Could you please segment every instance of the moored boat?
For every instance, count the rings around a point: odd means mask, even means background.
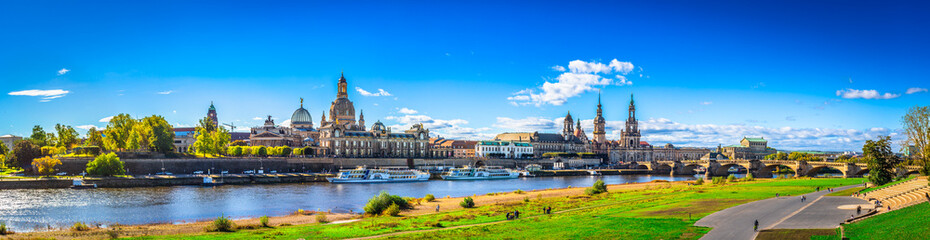
[[[461,168],[454,168],[445,173],[441,177],[445,180],[481,180],[504,179],[513,179],[519,177],[520,173],[512,170],[494,166],[489,166],[487,167],[471,168],[467,167]]]
[[[218,181],[212,177],[206,176],[208,177],[203,177],[203,185],[208,187],[219,186],[223,184],[223,181]]]
[[[341,170],[334,178],[327,178],[328,181],[334,183],[379,183],[402,182],[426,181],[430,178],[430,174],[416,170],[404,168],[387,168],[369,169],[362,167],[350,170]]]
[[[95,184],[89,184],[84,182],[83,179],[73,179],[71,188],[74,189],[88,189],[97,188],[97,185]]]

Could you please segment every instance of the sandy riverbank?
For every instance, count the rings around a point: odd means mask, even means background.
[[[113,233],[117,233],[120,237],[131,237],[136,236],[186,234],[204,232],[204,228],[210,225],[213,221],[199,221],[190,223],[178,224],[155,224],[137,225],[102,228],[95,228],[88,231],[72,231],[68,229],[44,232],[32,232],[1,236],[0,239],[34,239],[38,238],[67,239],[109,239]],[[482,205],[523,201],[524,198],[552,198],[582,195],[588,186],[574,186],[569,188],[537,190],[520,193],[511,192],[472,196],[477,205]],[[436,196],[436,200],[432,202],[423,202],[419,205],[414,204],[414,209],[403,211],[403,215],[419,215],[435,213],[437,204],[442,212],[451,211],[462,209],[459,204],[464,197],[458,197]],[[316,215],[293,214],[286,216],[270,217],[269,221],[271,226],[308,224],[316,223]],[[630,190],[648,188],[654,186],[665,186],[675,184],[686,184],[686,181],[672,182],[655,181],[651,182],[608,185],[608,191]],[[341,221],[362,218],[359,214],[343,214],[327,214],[327,221]],[[234,220],[237,226],[259,226],[258,218]],[[420,198],[424,196],[410,196]]]

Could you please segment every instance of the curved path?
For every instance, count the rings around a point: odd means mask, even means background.
[[[807,197],[806,202],[801,202],[801,196],[780,197],[761,200],[729,208],[709,215],[696,222],[696,226],[710,227],[714,228],[700,239],[722,239],[733,240],[754,239],[758,233],[753,230],[753,222],[758,219],[760,230],[765,229],[819,229],[836,228],[841,223],[856,213],[855,207],[839,207],[846,205],[863,205],[862,214],[866,212],[865,207],[872,205],[868,202],[859,198],[826,196],[829,192],[825,190],[801,195]],[[836,191],[850,188],[854,186],[836,187]]]

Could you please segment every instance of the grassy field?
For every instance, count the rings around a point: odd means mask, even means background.
[[[769,229],[760,231],[755,240],[801,240],[824,239],[833,239],[838,238],[837,229]]]
[[[865,189],[865,187],[852,187],[854,188],[845,189],[845,190],[837,191],[824,195],[826,196],[849,196],[857,192],[858,191]]]
[[[136,239],[302,239],[333,239],[372,236],[394,233],[399,235],[385,237],[395,239],[463,238],[476,239],[524,238],[562,238],[599,239],[619,238],[628,239],[697,239],[711,229],[693,226],[694,222],[704,216],[729,207],[756,200],[773,197],[776,192],[785,195],[795,195],[813,191],[815,187],[833,187],[861,183],[862,179],[802,179],[798,180],[771,180],[741,183],[731,183],[721,186],[710,185],[691,187],[679,183],[634,190],[616,191],[592,197],[580,196],[553,198],[537,198],[529,192],[523,201],[493,204],[470,209],[415,216],[397,217],[368,217],[356,222],[326,225],[316,224],[245,230],[229,233],[202,233],[189,235],[149,236]],[[505,222],[505,214],[514,210],[521,211],[521,219]],[[552,215],[541,214],[541,208],[550,205],[554,211]]]
[[[930,203],[924,203],[874,216],[852,224],[845,225],[845,235],[850,239],[887,239],[891,238],[898,239],[927,239],[930,234]]]

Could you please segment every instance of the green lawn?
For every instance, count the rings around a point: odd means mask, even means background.
[[[773,197],[775,193],[794,195],[811,192],[816,187],[834,187],[861,183],[863,179],[798,179],[794,180],[773,180],[742,183],[731,183],[721,186],[710,185],[691,187],[677,185],[608,193],[593,197],[581,196],[561,198],[537,198],[531,193],[526,194],[529,201],[481,206],[474,209],[461,210],[442,213],[408,217],[378,217],[366,218],[358,222],[330,225],[313,224],[254,230],[241,230],[231,233],[203,233],[191,235],[179,235],[146,237],[138,239],[254,239],[258,238],[275,239],[332,239],[369,236],[417,230],[440,230],[430,232],[410,233],[389,237],[396,239],[459,238],[479,239],[528,238],[550,239],[555,238],[590,239],[697,239],[711,229],[692,226],[695,221],[711,213],[746,202]],[[441,230],[444,228],[502,221],[506,212],[515,210],[521,211],[521,219],[488,225],[470,226],[455,229]],[[551,206],[554,213],[564,210],[568,211],[551,215],[542,215],[540,209],[545,206]]]
[[[891,238],[898,239],[928,239],[930,236],[930,204],[925,202],[920,204],[874,216],[852,224],[844,226],[846,237],[853,240],[862,239],[887,239]]]
[[[761,230],[755,240],[798,240],[827,239],[835,239],[839,237],[837,229],[769,229],[769,230]]]
[[[858,187],[855,187],[839,191],[831,192],[833,193],[826,194],[826,196],[849,196],[857,192],[858,191],[865,189],[865,187],[860,187],[862,186]]]

